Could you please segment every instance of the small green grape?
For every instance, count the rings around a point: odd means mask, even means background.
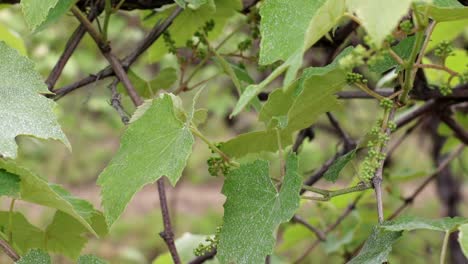
[[[412,32],[414,26],[412,22],[409,20],[405,20],[400,23],[400,28],[404,33],[409,34]]]
[[[392,100],[387,98],[383,98],[385,99],[380,100],[380,106],[385,109],[390,109],[392,108],[394,104]]]
[[[362,75],[358,73],[348,72],[346,75],[346,80],[348,84],[361,83],[367,83],[367,81],[368,80],[364,79],[363,75]]]
[[[439,57],[445,58],[452,54],[453,50],[453,47],[451,43],[447,41],[444,40],[437,45],[434,51],[434,54]]]

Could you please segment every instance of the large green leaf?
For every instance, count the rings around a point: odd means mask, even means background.
[[[26,253],[29,249],[38,248],[44,249],[44,235],[42,230],[36,227],[29,222],[21,213],[17,212],[13,212],[12,217],[12,222],[11,231],[14,245],[16,249],[18,249],[20,254]],[[3,212],[3,210],[0,214],[0,232],[6,235],[10,232],[9,212]]]
[[[16,175],[8,172],[2,169],[0,169],[0,196],[5,195],[3,196],[8,196],[14,198],[18,198],[20,194],[20,178]]]
[[[240,0],[209,0],[208,3],[195,10],[187,8],[175,19],[169,29],[169,33],[175,42],[176,47],[182,47],[186,45],[187,40],[191,39],[195,32],[201,28],[208,21],[212,19],[215,23],[215,27],[210,33],[208,37],[212,39],[220,35],[228,19],[235,15],[242,7],[242,4]],[[152,45],[149,49],[149,61],[157,61],[163,56],[168,53],[168,51],[162,38],[161,38]],[[153,18],[145,22],[145,24],[153,26],[159,19],[162,19],[170,15],[177,6],[174,6],[160,12]]]
[[[286,173],[280,192],[277,191],[269,176],[268,162],[259,160],[248,164],[242,165],[237,169],[233,170],[227,175],[223,189],[223,193],[227,198],[224,208],[224,220],[218,248],[218,259],[223,263],[236,263],[240,264],[263,263],[267,254],[272,254],[275,242],[274,233],[278,225],[290,219],[299,206],[300,197],[299,192],[303,181],[297,172],[297,158],[291,153],[286,160]]]
[[[393,30],[398,24],[400,20],[408,11],[413,0],[401,0],[397,1],[375,0],[371,1],[365,0],[349,0],[346,2],[349,11],[355,13],[362,23],[362,25],[366,30],[368,34],[377,45],[380,46],[388,35],[390,35]]]
[[[53,22],[57,20],[69,10],[76,0],[43,0],[39,1],[35,0],[22,0],[21,5],[26,21],[29,27],[33,32],[40,29],[46,25]]]
[[[455,0],[433,0],[433,2],[429,1],[426,3],[418,5],[418,10],[421,12],[426,14],[433,19],[438,22],[459,20],[464,19],[468,19],[468,7],[463,6],[459,1]]]
[[[431,219],[416,217],[408,216],[404,216],[392,221],[388,221],[381,226],[383,228],[390,231],[401,231],[405,230],[407,231],[419,229],[426,229],[445,232],[448,231],[453,231],[461,225],[468,223],[468,218],[456,217],[453,218],[447,217],[439,219]]]
[[[25,168],[18,166],[15,162],[2,159],[0,159],[0,168],[11,174],[17,175],[20,179],[20,199],[29,202],[57,209],[66,213],[78,221],[90,231],[94,234],[98,234],[93,227],[93,219],[98,213],[89,202],[82,200],[71,195],[69,192],[57,185],[50,184],[45,180],[34,174]]]
[[[348,262],[348,264],[381,264],[386,261],[388,256],[391,252],[393,243],[401,237],[402,233],[401,231],[399,232],[387,231],[383,229],[378,227],[374,227],[373,231],[362,248],[358,255]]]
[[[458,240],[462,250],[465,256],[468,258],[468,224],[462,224],[464,225],[460,225],[459,228]]]
[[[191,150],[194,139],[187,125],[179,119],[175,110],[171,95],[166,94],[161,97],[150,102],[149,109],[139,118],[131,123],[122,137],[120,149],[99,177],[98,183],[102,188],[101,192],[104,211],[107,223],[110,227],[120,216],[131,199],[143,186],[154,182],[163,176],[167,177],[174,186],[181,175]]]
[[[295,54],[299,52],[302,63],[302,54],[306,50],[335,26],[345,12],[345,7],[344,0],[291,0],[287,1],[281,0],[270,0],[264,2],[260,9],[261,21],[261,33],[260,56],[259,63],[264,65],[272,63],[279,60],[285,61]]]
[[[16,263],[19,264],[51,264],[51,259],[49,255],[45,252],[39,249],[32,249]]]
[[[0,61],[9,63],[0,63],[0,116],[3,116],[0,120],[0,156],[16,158],[17,150],[15,139],[17,135],[29,135],[45,139],[49,138],[61,140],[69,147],[69,142],[61,130],[59,125],[53,112],[54,102],[39,94],[42,93],[49,93],[46,86],[39,75],[34,69],[33,63],[26,58],[18,54],[17,51],[0,41]]]

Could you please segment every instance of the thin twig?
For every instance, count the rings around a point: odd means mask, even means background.
[[[123,107],[121,103],[121,96],[119,92],[118,94],[117,87],[119,81],[117,78],[109,85],[109,89],[111,90],[111,106],[116,110],[120,117],[122,122],[126,125],[128,125],[130,119],[127,113]]]
[[[298,223],[302,225],[308,229],[315,234],[320,241],[325,241],[326,239],[324,232],[317,228],[312,225],[304,219],[301,217],[297,215],[294,215],[291,221],[294,223]]]
[[[442,115],[441,118],[444,123],[452,130],[457,138],[461,140],[464,144],[468,145],[468,131],[466,130],[451,117],[447,115]]]
[[[0,246],[7,256],[11,258],[14,262],[16,262],[20,260],[20,256],[18,254],[13,248],[10,244],[1,238],[0,239]]]
[[[332,125],[336,130],[342,139],[344,143],[344,148],[347,152],[348,151],[354,148],[356,144],[341,126],[338,121],[334,116],[332,113],[328,112],[326,113],[329,120]]]

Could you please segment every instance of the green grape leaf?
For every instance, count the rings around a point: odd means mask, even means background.
[[[274,152],[278,150],[278,143],[277,134],[276,130],[272,129],[273,130],[257,131],[251,132],[240,135],[232,139],[222,143],[220,149],[229,156],[238,158],[246,155],[250,153],[256,153],[264,151],[269,152]],[[282,132],[281,135],[281,142],[283,147],[292,144],[292,135],[288,132]]]
[[[337,179],[338,178],[341,171],[351,160],[355,158],[357,149],[355,149],[351,151],[342,156],[338,157],[325,173],[324,176],[325,179],[334,183]]]
[[[77,261],[77,264],[107,264],[107,262],[93,255],[83,255],[79,257]]]
[[[92,226],[92,218],[97,212],[90,203],[70,195],[71,194],[58,185],[50,184],[45,180],[26,169],[17,165],[14,161],[8,160],[0,159],[0,168],[11,174],[17,175],[20,179],[20,199],[29,202],[57,209],[66,213],[78,221],[92,233],[98,235]]]
[[[13,31],[13,30],[2,23],[0,23],[0,41],[4,41],[7,45],[17,50],[21,55],[26,56],[27,56],[27,51],[23,40],[20,35],[16,32]]]
[[[468,7],[463,6],[461,3],[456,0],[435,0],[419,4],[417,10],[423,13],[426,14],[433,19],[438,22],[459,20],[468,19]]]
[[[296,54],[299,54],[300,61],[302,64],[302,53],[316,42],[338,23],[345,11],[345,0],[294,0],[290,1],[278,0],[271,0],[263,3],[260,9],[261,23],[260,29],[262,38],[261,38],[259,63],[262,65],[267,65],[279,60],[285,61]]]
[[[187,40],[191,39],[195,32],[205,25],[206,22],[212,19],[216,23],[214,28],[210,33],[209,31],[208,39],[212,40],[213,39],[221,34],[228,19],[234,16],[242,7],[242,2],[239,0],[210,0],[206,3],[195,10],[188,8],[183,11],[173,22],[168,31],[175,42],[176,47],[182,47],[186,45]],[[148,49],[148,59],[152,62],[160,60],[164,55],[168,53],[168,50],[162,38],[160,38]],[[146,20],[144,24],[152,27],[159,20],[169,16],[173,12],[176,7],[168,8],[160,12],[151,19]]]
[[[194,250],[200,243],[207,244],[205,239],[210,236],[205,235],[201,235],[188,233],[184,233],[182,236],[175,241],[175,245],[179,254],[182,263],[188,263],[195,258]],[[172,258],[169,252],[159,255],[151,264],[162,264],[173,263]],[[211,259],[213,260],[208,260],[203,263],[212,264],[217,264],[219,263],[216,258]]]
[[[20,178],[16,175],[8,172],[2,169],[0,169],[0,196],[8,196],[14,198],[19,198],[20,194]]]
[[[465,256],[468,258],[468,224],[464,224],[459,226],[458,240],[461,248]]]
[[[75,4],[76,0],[43,0],[39,1],[33,0],[22,0],[21,3],[22,10],[26,21],[31,31],[37,31],[41,29],[47,25],[56,21],[63,15]]]
[[[89,240],[84,236],[87,230],[82,224],[75,219],[68,215],[60,211],[57,211],[54,216],[53,220],[47,227],[45,231],[45,236],[47,243],[47,248],[48,252],[53,252],[62,254],[73,259],[77,259],[79,256],[81,251],[87,242]]]
[[[401,231],[399,232],[387,231],[376,226],[374,228],[372,233],[367,240],[358,255],[348,262],[348,264],[380,264],[387,261],[388,256],[392,249],[392,245],[401,237],[402,233]]]
[[[16,264],[51,264],[51,259],[49,255],[45,252],[39,249],[31,249],[28,253],[21,258]]]
[[[15,248],[18,249],[20,254],[26,253],[29,249],[38,248],[44,249],[44,234],[42,230],[36,227],[30,223],[28,221],[24,216],[24,215],[18,212],[13,212],[12,219],[12,236]],[[0,214],[0,232],[6,235],[9,231],[9,212],[3,211]]]
[[[445,232],[448,231],[450,232],[455,230],[459,226],[468,223],[468,218],[456,217],[452,218],[448,217],[437,219],[431,219],[409,216],[404,216],[394,220],[385,222],[381,227],[387,230],[392,231],[407,231],[419,229],[426,229]]]
[[[140,118],[130,124],[121,139],[120,149],[99,177],[98,184],[102,187],[101,192],[106,221],[110,227],[120,216],[135,193],[140,190],[143,186],[154,182],[163,176],[167,177],[174,186],[181,175],[192,149],[194,139],[186,123],[179,119],[175,109],[172,96],[165,93],[162,97],[153,100],[149,107]]]
[[[0,156],[15,158],[17,154],[17,146],[15,140],[16,136],[21,135],[30,135],[35,137],[47,139],[48,138],[60,140],[70,148],[70,144],[61,129],[53,112],[55,104],[52,100],[46,98],[40,94],[45,94],[50,93],[40,76],[34,69],[33,63],[28,59],[18,54],[16,50],[8,46],[3,42],[0,41],[0,61],[9,62],[0,64],[0,103],[0,127],[2,127],[0,134]]]
[[[381,46],[386,37],[392,33],[393,29],[397,27],[399,21],[408,11],[413,0],[403,0],[395,1],[375,0],[371,1],[363,0],[349,0],[346,2],[349,11],[355,13],[360,20],[367,33],[375,43],[377,46]]]
[[[231,171],[226,177],[222,192],[227,198],[224,208],[224,223],[220,235],[220,241],[218,247],[218,258],[221,263],[263,263],[267,254],[272,254],[275,241],[273,233],[281,223],[288,221],[299,207],[300,197],[299,193],[302,183],[302,179],[297,172],[297,157],[291,153],[286,160],[286,173],[280,192],[277,191],[269,176],[269,166],[267,161],[258,160],[252,163],[242,165],[237,169]]]
[[[391,46],[392,50],[404,60],[409,59],[415,40],[416,39],[413,36],[406,38],[401,41],[396,45],[392,47]],[[381,74],[397,66],[398,66],[398,62],[389,54],[385,54],[382,60],[377,61],[375,64],[369,66],[369,69],[380,74]],[[400,67],[397,68],[400,69]]]

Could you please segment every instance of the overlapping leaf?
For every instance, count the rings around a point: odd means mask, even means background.
[[[50,184],[45,180],[34,174],[25,168],[18,166],[15,162],[2,159],[0,159],[0,170],[9,174],[1,173],[0,177],[5,177],[5,175],[16,175],[20,180],[20,196],[18,199],[37,204],[57,209],[69,215],[75,219],[88,230],[92,233],[96,235],[100,233],[94,226],[95,222],[99,222],[99,212],[95,210],[90,203],[73,196],[68,191],[57,185]]]
[[[390,35],[393,30],[398,24],[400,20],[408,11],[413,0],[403,0],[395,1],[375,0],[371,1],[363,0],[348,0],[346,3],[349,11],[356,14],[361,21],[368,34],[377,45],[380,46],[388,35]]]
[[[468,224],[464,224],[459,227],[458,241],[465,256],[468,258]]]
[[[69,10],[73,4],[75,4],[76,0],[43,0],[39,1],[35,0],[22,0],[21,5],[26,21],[29,27],[32,31],[36,31],[40,29],[46,25],[51,23],[57,20]]]
[[[277,191],[269,176],[268,162],[259,160],[249,164],[245,164],[229,173],[226,178],[223,188],[223,193],[227,198],[224,208],[224,220],[218,248],[218,259],[223,263],[236,263],[240,264],[263,263],[267,254],[272,254],[275,241],[273,234],[278,225],[289,220],[299,206],[300,197],[299,193],[302,183],[302,179],[297,173],[297,158],[292,153],[288,158],[286,164],[286,173],[280,192]]]
[[[2,128],[0,132],[0,156],[15,158],[18,151],[15,138],[20,135],[29,135],[46,139],[48,138],[60,140],[69,146],[69,142],[61,130],[53,110],[55,103],[41,95],[40,93],[50,93],[39,75],[34,69],[33,63],[26,58],[18,54],[16,50],[8,46],[4,42],[0,42],[0,61],[5,62],[0,64],[0,102],[0,127]]]
[[[130,124],[122,137],[120,149],[99,177],[98,184],[102,187],[101,194],[106,220],[110,227],[122,213],[134,194],[147,184],[154,182],[163,176],[167,177],[174,186],[181,175],[191,150],[194,139],[186,123],[180,120],[171,96],[167,94],[148,103],[148,109],[137,119]]]
[[[468,7],[462,5],[459,1],[455,0],[434,0],[418,6],[418,10],[423,13],[426,14],[433,19],[438,22],[449,21],[453,21],[457,20],[468,19]]]
[[[78,258],[77,264],[106,264],[107,262],[95,256],[91,255],[83,255]]]

